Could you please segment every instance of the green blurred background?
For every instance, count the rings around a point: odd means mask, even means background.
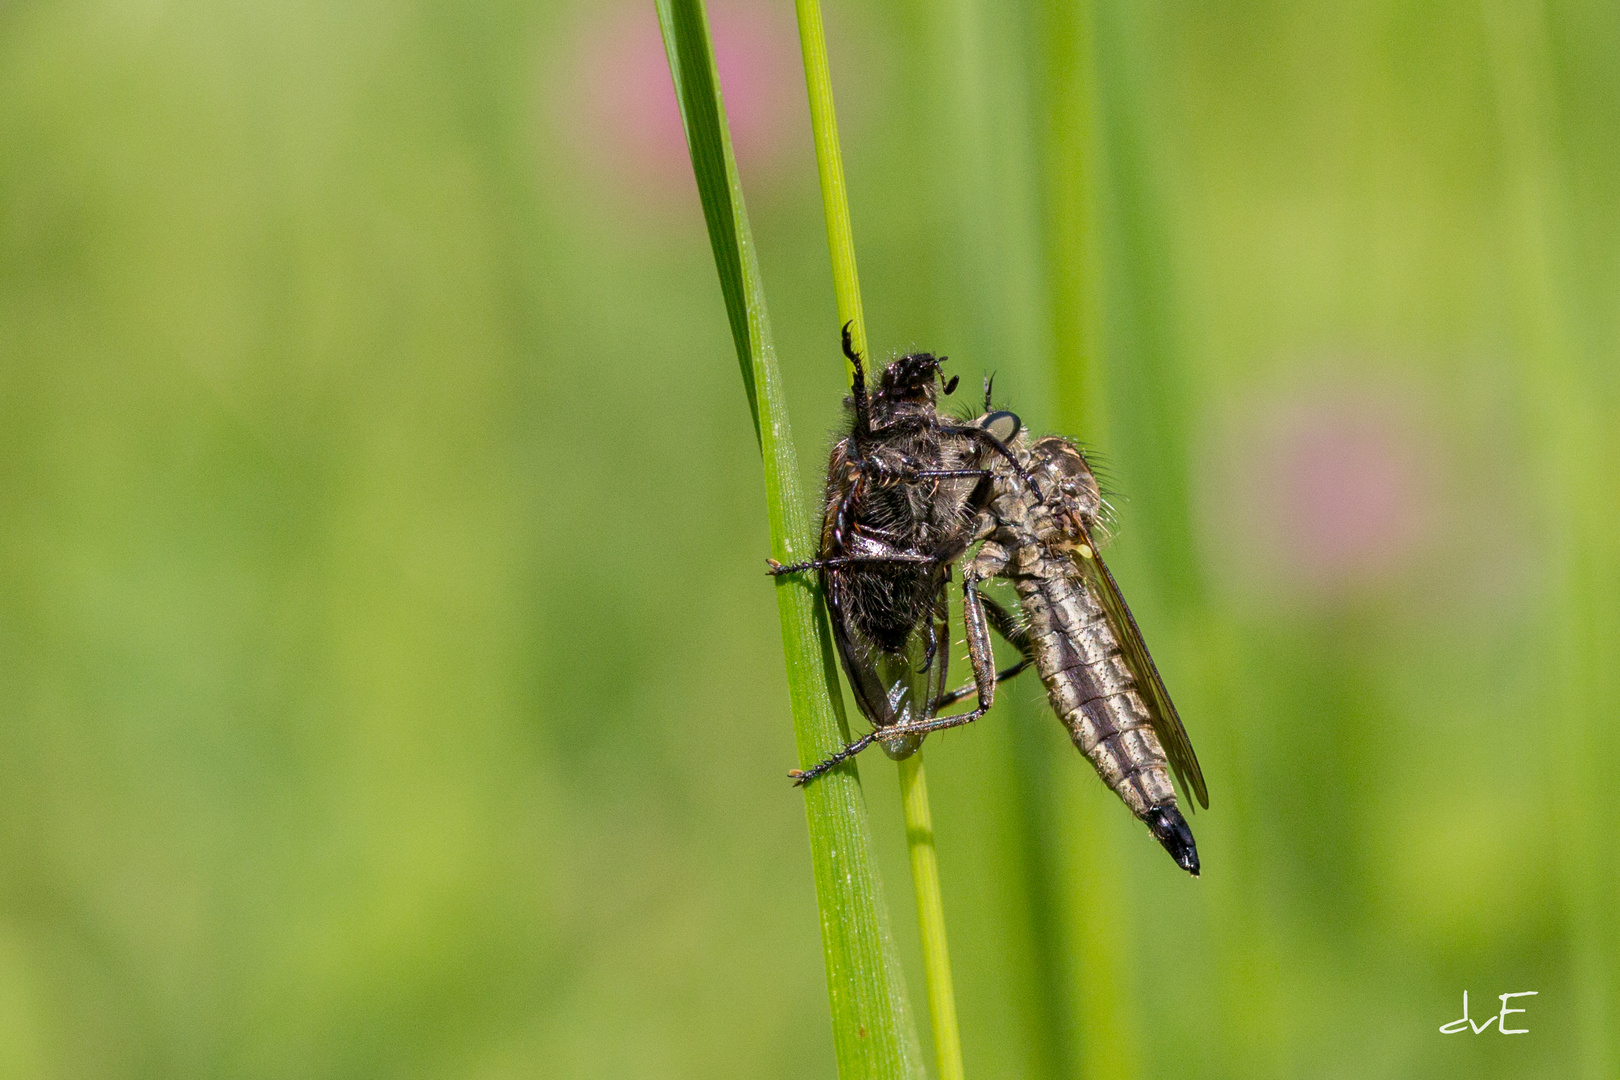
[[[829,1077],[833,1069],[818,930],[771,587],[760,466],[649,2],[8,2],[0,16],[0,1075],[22,1077]],[[941,350],[971,388],[985,370],[1032,427],[1087,438],[1123,493],[1114,564],[1201,754],[1213,808],[1193,819],[1206,872],[1189,881],[1095,779],[1025,679],[985,723],[929,741],[927,759],[970,1077],[1613,1077],[1620,1074],[1615,776],[1620,575],[1620,9],[1609,3],[1099,3],[1095,124],[1066,106],[1064,3],[826,3],[873,351]],[[837,419],[843,376],[791,4],[726,0],[710,10],[808,487]],[[924,1008],[893,767],[869,757],[861,768],[918,1016]],[[1440,1035],[1438,1026],[1528,989],[1527,1036]],[[1096,365],[1078,363],[1072,313],[1091,310]]]

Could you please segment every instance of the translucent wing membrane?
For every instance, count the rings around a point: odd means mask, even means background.
[[[1208,810],[1209,804],[1206,784],[1188,735],[1153,661],[1134,618],[1123,598],[1116,581],[1099,554],[1097,544],[1083,522],[1074,520],[1079,532],[1079,541],[1070,552],[1073,562],[1101,602],[1130,671],[1149,713],[1151,722],[1181,788],[1195,796],[1199,805]]]

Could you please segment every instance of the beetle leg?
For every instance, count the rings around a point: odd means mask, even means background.
[[[851,395],[853,399],[856,418],[854,442],[871,437],[869,413],[869,403],[866,390],[862,357],[853,347],[852,335],[851,331],[853,319],[842,326],[842,344],[844,355],[852,363]]]
[[[896,552],[889,554],[878,554],[847,556],[811,560],[790,564],[784,564],[768,558],[768,574],[775,576],[815,569],[836,568],[852,565],[893,563],[910,564],[931,564],[939,562],[935,557],[917,553]]]
[[[978,698],[978,706],[969,712],[943,717],[933,716],[920,720],[904,721],[879,728],[857,740],[807,770],[793,770],[790,774],[795,784],[801,786],[864,750],[878,740],[899,736],[918,735],[971,723],[986,714],[993,706],[997,675],[994,665],[989,634],[989,618],[985,613],[984,600],[977,591],[978,578],[973,572],[980,562],[976,560],[964,574],[964,619],[968,640],[970,661],[973,667]]]

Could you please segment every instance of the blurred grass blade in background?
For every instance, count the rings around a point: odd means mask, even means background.
[[[1054,385],[1054,417],[1059,430],[1093,443],[1100,442],[1105,414],[1098,368],[1101,262],[1098,239],[1097,190],[1098,182],[1095,17],[1091,0],[1047,0],[1035,10],[1030,67],[1036,79],[1032,95],[1042,160],[1039,175],[1050,333],[1050,363]]]
[[[1105,265],[1099,198],[1103,180],[1100,123],[1105,115],[1100,97],[1096,10],[1091,2],[1051,0],[1035,9],[1029,32],[1030,110],[1038,161],[1032,162],[1044,235],[1026,258],[1040,262],[1047,296],[1047,361],[1056,429],[1092,447],[1109,444],[1111,414],[1105,377],[1102,324]],[[1057,1061],[1052,1074],[1120,1079],[1138,1074],[1136,1033],[1121,986],[1133,957],[1114,929],[1126,919],[1129,905],[1118,884],[1124,867],[1107,829],[1113,808],[1083,794],[1054,808],[1052,797],[1032,789],[1028,827],[1055,832],[1040,816],[1060,813],[1072,851],[1048,856],[1043,895],[1032,891],[1034,927],[1046,940],[1065,942],[1063,954],[1050,959],[1043,980],[1071,1012],[1067,1018],[1048,1009],[1038,1011],[1048,1046],[1070,1059]],[[1035,787],[1047,766],[1025,755],[1024,768]],[[1114,162],[1108,179],[1115,187],[1132,182]],[[1110,286],[1129,289],[1136,281],[1129,277]]]
[[[814,554],[753,243],[730,140],[704,5],[700,0],[659,0],[657,8],[697,183],[763,459],[773,557],[786,563]],[[852,764],[804,788],[839,1075],[845,1080],[921,1077],[920,1047],[910,1014],[877,875],[858,776]],[[808,768],[849,741],[827,628],[812,580],[779,579],[776,587],[800,764]]]
[[[1486,0],[1483,11],[1502,135],[1502,162],[1516,334],[1522,365],[1520,379],[1535,468],[1546,494],[1540,507],[1550,539],[1547,605],[1540,614],[1549,693],[1559,722],[1553,736],[1561,780],[1550,793],[1560,828],[1563,890],[1569,914],[1569,958],[1579,1022],[1572,1076],[1590,1080],[1615,1076],[1620,1009],[1616,999],[1617,941],[1610,909],[1620,878],[1620,865],[1609,843],[1591,843],[1592,824],[1606,817],[1601,793],[1618,757],[1613,743],[1614,671],[1619,635],[1615,589],[1620,577],[1614,491],[1604,474],[1601,398],[1593,393],[1592,359],[1581,346],[1598,336],[1581,322],[1570,254],[1572,214],[1561,155],[1555,142],[1557,88],[1548,51],[1546,13],[1540,4]]]
[[[921,749],[897,762],[924,966],[938,1080],[961,1080],[963,1066],[936,851]],[[841,152],[822,15],[818,0],[797,0],[796,7],[839,321],[850,329],[855,352],[869,356]]]

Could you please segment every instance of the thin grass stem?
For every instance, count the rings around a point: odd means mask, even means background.
[[[961,1080],[964,1076],[938,869],[925,775],[920,752],[898,762],[900,785],[907,826],[907,837],[926,977],[926,986],[939,1080]]]
[[[865,355],[867,342],[823,22],[818,0],[795,0],[840,325],[849,325],[855,350]],[[929,805],[920,751],[899,763],[902,803],[918,916],[937,1072],[941,1080],[960,1080],[963,1074],[960,1042]]]
[[[735,162],[703,0],[658,0],[656,5],[740,367],[763,458],[772,553],[780,562],[794,561],[814,552],[754,245]],[[922,1077],[921,1055],[877,874],[858,775],[853,768],[833,772],[805,788],[804,795],[838,1069],[841,1080],[911,1080]],[[777,580],[776,592],[799,760],[806,768],[849,741],[828,627],[813,582],[785,577]]]
[[[1595,336],[1581,324],[1571,247],[1572,211],[1562,151],[1556,139],[1558,98],[1544,7],[1538,3],[1484,0],[1483,11],[1501,132],[1515,327],[1522,361],[1522,394],[1543,503],[1549,595],[1541,637],[1560,718],[1552,744],[1562,780],[1550,794],[1561,830],[1576,1030],[1569,1075],[1584,1078],[1613,1077],[1620,1052],[1614,1033],[1620,1002],[1615,973],[1620,941],[1607,914],[1620,878],[1620,863],[1604,845],[1596,849],[1581,838],[1606,815],[1600,798],[1606,766],[1618,756],[1607,718],[1616,714],[1610,673],[1620,626],[1614,616],[1614,582],[1620,578],[1620,546],[1617,542],[1611,483],[1594,448],[1603,445],[1603,419],[1584,343]]]
[[[795,0],[818,168],[840,325],[850,324],[854,348],[864,356],[867,342],[842,158],[831,85],[830,68],[819,0]]]

